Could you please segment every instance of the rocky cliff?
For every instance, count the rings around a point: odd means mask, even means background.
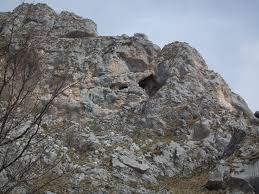
[[[232,91],[220,75],[210,70],[201,55],[187,43],[175,42],[168,44],[161,49],[150,41],[145,34],[137,33],[131,37],[126,35],[116,36],[98,36],[96,24],[92,21],[65,11],[57,13],[45,4],[22,4],[11,12],[1,14],[0,32],[2,37],[11,32],[13,18],[20,35],[34,29],[33,43],[43,56],[45,69],[44,82],[39,90],[42,100],[48,96],[51,89],[55,84],[55,77],[65,72],[67,81],[71,83],[78,83],[66,90],[57,98],[53,106],[44,119],[40,132],[48,137],[38,145],[49,145],[43,161],[49,164],[59,156],[63,157],[54,173],[64,171],[70,174],[45,187],[44,191],[50,193],[186,193],[259,193],[259,120],[252,113],[243,99]],[[19,192],[28,193],[33,181],[20,186]],[[1,185],[9,179],[5,177],[1,179]],[[13,47],[17,46],[14,40]]]

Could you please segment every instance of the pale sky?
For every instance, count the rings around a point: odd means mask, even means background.
[[[162,47],[166,44],[176,41],[182,41],[187,42],[201,53],[210,68],[221,74],[227,82],[233,91],[239,94],[245,99],[252,111],[259,110],[259,11],[259,0],[37,0],[31,1],[27,0],[24,2],[39,2],[46,3],[58,12],[65,10],[71,11],[83,17],[93,19],[97,24],[98,33],[101,35],[118,35],[125,34],[132,35],[136,32],[141,32],[147,34],[150,40]],[[0,0],[0,11],[10,11],[20,4],[22,0]]]

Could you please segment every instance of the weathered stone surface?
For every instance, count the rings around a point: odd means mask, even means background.
[[[206,189],[207,188],[210,190],[221,190],[225,189],[224,180],[226,174],[229,173],[230,169],[226,166],[223,164],[219,164],[215,170],[209,174],[208,181],[206,185]]]
[[[134,159],[134,156],[120,156],[117,158],[113,159],[113,166],[116,167],[116,166],[123,167],[128,167],[132,168],[137,171],[141,173],[145,173],[149,168],[150,167],[146,164],[142,162],[144,161],[136,161],[138,160]]]
[[[211,172],[208,180],[207,187],[212,190],[223,190],[221,189],[227,190],[231,193],[239,192],[244,193],[259,193],[258,187],[259,165],[258,161],[259,157],[257,149],[258,149],[258,143],[251,145],[251,142],[246,138],[244,134],[239,132],[238,135],[233,135],[229,145],[232,145],[234,141],[238,144],[240,144],[238,148],[237,147],[239,154],[232,154],[232,160],[227,160],[229,159],[222,160],[222,163],[217,165],[215,169]],[[243,139],[243,142],[237,141]],[[233,159],[233,155],[236,157]]]
[[[224,152],[225,157],[226,156],[229,156],[233,154],[236,149],[237,149],[239,145],[244,139],[246,135],[246,133],[244,131],[240,130],[236,130],[232,136],[232,137]]]
[[[209,136],[210,132],[210,130],[209,121],[202,121],[204,122],[196,123],[194,124],[192,128],[193,128],[193,139],[196,140],[201,140]]]
[[[23,3],[15,9],[12,13],[10,17],[10,22],[14,17],[16,23],[15,27],[20,29],[21,28],[26,31],[27,29],[31,29],[36,32],[40,35],[51,35],[70,38],[79,38],[91,36],[97,36],[96,25],[92,20],[82,18],[70,12],[64,11],[58,14],[52,9],[45,4],[40,3],[35,5],[26,3]],[[11,30],[12,26],[7,23],[2,27],[4,32]]]
[[[67,83],[77,83],[64,92],[56,99],[55,103],[45,119],[45,125],[41,129],[41,134],[49,136],[43,145],[49,145],[48,154],[43,158],[46,164],[52,163],[60,154],[64,158],[58,167],[60,171],[65,170],[73,172],[67,182],[48,190],[58,193],[177,193],[176,188],[172,188],[166,180],[172,178],[181,178],[194,175],[197,169],[201,169],[209,174],[207,186],[208,190],[218,190],[231,193],[258,193],[258,128],[257,119],[253,115],[244,100],[231,90],[220,75],[210,70],[198,51],[185,42],[172,42],[161,49],[150,41],[146,35],[137,33],[132,37],[126,35],[118,36],[98,36],[95,22],[80,17],[72,13],[64,11],[59,14],[45,4],[22,4],[12,12],[0,14],[0,28],[1,38],[9,35],[12,26],[11,22],[14,16],[18,15],[15,24],[16,29],[22,28],[18,33],[25,33],[33,29],[34,35],[32,43],[39,49],[45,63],[43,84],[39,92],[42,100],[47,100],[51,90],[55,87],[56,79],[65,74]],[[20,37],[15,33],[15,40],[12,45],[13,49],[17,48],[16,42]],[[7,176],[1,175],[1,180],[5,180]],[[58,191],[58,187],[65,190]],[[215,166],[214,170],[209,169]]]

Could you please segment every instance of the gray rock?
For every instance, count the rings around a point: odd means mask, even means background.
[[[249,108],[246,102],[238,95],[234,93],[232,93],[232,103],[235,108],[240,111],[244,113],[242,114],[244,114],[250,118],[253,118],[253,114],[251,110]]]
[[[149,168],[149,166],[141,161],[138,161],[133,159],[126,156],[120,156],[119,159],[121,162],[127,166],[128,166],[142,173],[145,173]]]
[[[50,191],[46,191],[46,194],[56,194]]]
[[[258,118],[259,118],[259,111],[256,111],[254,114],[255,117]]]
[[[211,172],[210,172],[206,186],[209,190],[221,190],[225,189],[224,181],[225,176],[229,174],[230,170],[229,167],[228,167],[223,163],[224,164],[220,164]]]
[[[142,39],[148,40],[148,38],[146,34],[142,33],[136,33],[135,32],[134,37]]]
[[[0,187],[2,187],[6,184],[8,183],[8,178],[6,170],[3,170],[0,175]]]
[[[68,38],[79,38],[95,36],[97,35],[96,27],[97,28],[95,23],[89,19],[85,19],[78,16],[70,12],[64,11],[62,11],[58,16],[57,20],[54,25],[55,30],[54,33],[62,37],[62,36]]]
[[[27,194],[28,192],[28,191],[25,187],[21,186],[19,186],[15,187],[12,191],[12,193],[17,194]]]
[[[113,166],[116,167],[128,167],[132,168],[137,171],[141,173],[145,173],[148,169],[150,169],[149,165],[142,160],[140,160],[133,157],[135,156],[120,155],[120,156],[113,158]]]
[[[254,192],[257,193],[259,192],[258,188],[259,182],[259,161],[257,161],[251,164],[246,164],[239,167],[242,169],[238,169],[239,171],[240,172],[235,172],[230,176],[235,178],[237,179],[242,180],[243,180],[247,181]]]
[[[234,134],[233,134],[229,144],[227,146],[224,152],[224,155],[227,156],[228,156],[234,153],[234,151],[238,148],[239,144],[243,141],[246,135],[246,133],[242,130],[235,130]]]
[[[193,140],[201,140],[209,136],[210,134],[210,128],[209,123],[208,121],[204,121],[199,123],[194,124],[192,128],[193,128],[193,134],[192,136]]]

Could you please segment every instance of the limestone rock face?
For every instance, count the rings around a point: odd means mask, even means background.
[[[1,13],[0,28],[1,36],[8,36],[12,26],[11,21],[15,18],[15,28],[20,29],[16,36],[16,40],[20,39],[20,35],[33,29],[35,35],[32,42],[42,54],[44,61],[45,75],[43,84],[39,91],[43,101],[55,85],[55,79],[65,74],[67,82],[75,84],[60,95],[44,121],[44,127],[41,132],[48,135],[50,144],[58,147],[60,151],[57,155],[63,155],[66,160],[62,160],[60,168],[73,172],[71,177],[66,180],[67,184],[48,187],[45,192],[64,193],[176,193],[189,192],[178,187],[181,183],[182,178],[194,176],[200,170],[209,176],[205,182],[207,190],[199,190],[198,193],[216,190],[220,192],[258,193],[259,176],[258,171],[258,145],[259,123],[243,99],[232,91],[220,75],[210,70],[198,51],[185,42],[173,42],[161,49],[150,41],[145,34],[137,33],[131,37],[126,35],[118,36],[98,36],[96,24],[92,20],[82,18],[72,13],[64,11],[59,14],[45,4],[22,4],[11,13]],[[56,155],[54,149],[46,160],[46,164]],[[177,179],[179,184],[170,186]],[[14,40],[13,49],[18,46]],[[51,134],[47,129],[51,129]]]
[[[20,30],[22,25],[25,31],[30,29],[37,32],[38,35],[66,37],[69,38],[77,38],[91,36],[97,36],[96,25],[92,20],[82,18],[70,12],[64,11],[58,14],[52,9],[45,4],[38,4],[36,5],[24,3],[19,6],[10,14],[8,19],[10,24],[4,25],[3,31],[10,31],[13,26],[11,21],[15,20],[15,28]]]

